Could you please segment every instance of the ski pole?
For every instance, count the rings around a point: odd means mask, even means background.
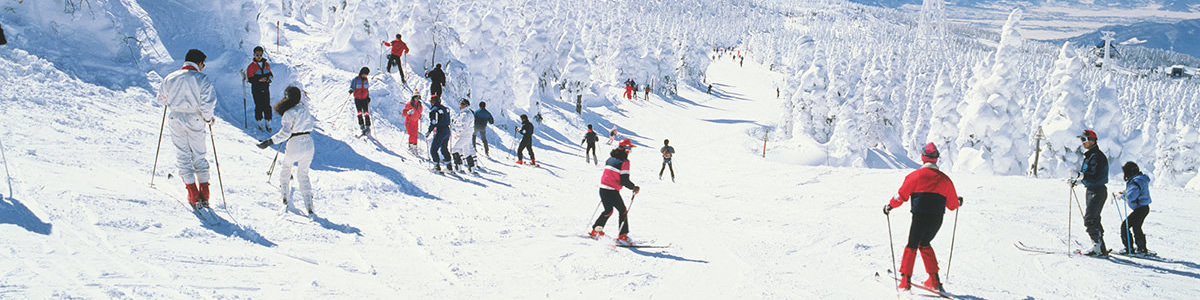
[[[229,210],[224,192],[223,181],[221,175],[218,156],[216,147],[215,142],[215,134],[213,131],[211,124],[209,124],[210,136],[210,140],[212,144],[214,157],[214,163],[217,171],[218,179],[219,186],[221,190],[222,200],[222,205],[227,213],[234,222],[236,224],[240,226],[240,222],[237,221]]]
[[[595,208],[593,212],[589,217],[589,221],[591,216],[595,216],[601,206],[601,205],[603,202],[602,200],[598,202],[596,209]],[[588,222],[593,222],[594,221],[590,221]],[[590,226],[591,223],[589,223]]]
[[[1121,206],[1117,204],[1116,198],[1118,198],[1116,193],[1112,193],[1113,197],[1111,202],[1115,207],[1117,212],[1122,219],[1122,225],[1123,233],[1122,231],[1123,242],[1127,254],[1132,254],[1132,244],[1133,236],[1129,229],[1128,222],[1128,215],[1126,212],[1129,210],[1123,210]]]
[[[631,199],[629,204],[630,205],[626,207],[625,213],[626,217],[628,220],[628,215],[632,207],[633,202],[637,194],[636,192],[631,195]],[[627,221],[626,222],[620,223],[619,229],[624,227],[626,225]]]
[[[165,129],[165,120],[167,111],[167,107],[168,106],[164,105],[164,110],[162,120],[160,127],[160,132],[158,140],[158,143],[156,147],[156,152],[154,162],[152,169],[152,179],[149,186],[153,187],[155,177],[157,162],[160,153],[161,147],[161,143],[164,127]]]
[[[890,218],[890,214],[884,214],[887,219],[888,227],[889,245],[889,249],[891,253],[891,256],[893,269],[892,269],[895,274],[898,274],[898,270],[896,268],[894,250],[894,243],[893,239]],[[899,287],[898,283],[899,279],[896,279],[896,289],[897,295],[899,298]],[[899,276],[894,276],[897,278]]]
[[[267,183],[270,183],[270,179],[273,173],[274,167],[275,169],[276,164],[279,154],[278,150],[267,173],[268,177]]]
[[[243,109],[244,129],[249,127],[248,126],[248,120],[246,110],[247,110],[246,89],[246,83],[248,80],[245,74],[245,73],[238,72],[242,74],[243,80],[242,82],[243,86]]]
[[[955,219],[953,228],[952,233],[952,242],[949,257],[947,263],[946,274],[946,278],[948,281],[950,273],[950,269],[952,262],[956,233],[957,223],[958,218],[959,210],[961,210],[961,203],[962,197],[957,197],[960,202],[960,207],[955,210]]]
[[[3,159],[6,175],[6,181],[8,186],[9,194],[8,193],[9,198],[13,198],[13,189],[11,177],[11,174],[7,165],[7,161],[6,154],[4,154],[4,148],[1,141],[0,144],[0,159]]]
[[[1071,252],[1072,230],[1073,212],[1069,211],[1073,203],[1071,199],[1074,197],[1074,191],[1072,183],[1068,197],[1068,201],[1069,207],[1068,212],[1069,216],[1068,221],[1068,236],[1065,242],[1068,248],[1067,251],[1067,255],[1070,256]]]

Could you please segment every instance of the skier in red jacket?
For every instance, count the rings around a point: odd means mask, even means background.
[[[909,238],[901,260],[899,289],[909,290],[911,286],[910,281],[917,251],[921,254],[929,278],[923,285],[932,289],[943,290],[938,274],[937,260],[930,243],[942,225],[945,209],[956,210],[961,204],[951,179],[939,170],[936,163],[940,153],[932,142],[924,146],[922,157],[923,166],[907,175],[898,192],[882,210],[886,214],[911,199],[912,205],[912,219]]]
[[[389,74],[393,65],[397,66],[399,72],[403,79],[403,74],[404,74],[401,62],[401,57],[409,52],[409,49],[405,42],[403,42],[400,34],[396,34],[396,39],[390,42],[384,41],[381,43],[385,46],[391,47],[390,53],[388,56],[388,62],[386,70]]]
[[[406,104],[402,111],[402,114],[405,118],[405,123],[406,131],[409,137],[408,140],[410,152],[417,153],[416,147],[418,142],[419,132],[419,124],[423,109],[419,92],[418,90]]]

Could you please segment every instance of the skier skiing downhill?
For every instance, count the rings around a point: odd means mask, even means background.
[[[388,61],[386,71],[390,73],[393,65],[397,67],[398,71],[401,75],[402,80],[404,80],[404,76],[403,67],[401,63],[401,57],[409,52],[409,49],[405,42],[403,42],[401,34],[396,34],[395,39],[389,43],[388,41],[382,41],[383,46],[391,47],[390,53],[387,55]]]
[[[672,182],[675,180],[675,175],[673,169],[672,157],[675,152],[674,148],[669,145],[669,140],[664,138],[664,146],[660,149],[663,159],[662,168],[661,166],[660,171],[659,178],[661,181],[664,170],[669,168]]]
[[[922,167],[907,175],[897,194],[883,208],[883,214],[889,214],[892,209],[897,208],[907,201],[912,201],[912,220],[909,237],[903,253],[899,272],[900,276],[899,289],[908,290],[912,287],[910,282],[917,252],[921,254],[929,279],[923,283],[928,288],[943,291],[941,282],[937,274],[938,270],[937,260],[933,249],[930,244],[942,225],[945,209],[956,210],[961,204],[951,179],[939,170],[937,164],[939,152],[933,143],[929,143],[923,148]]]
[[[212,83],[202,71],[205,65],[206,56],[201,50],[191,49],[186,54],[184,67],[166,76],[161,83],[156,101],[169,109],[169,125],[172,141],[177,151],[178,175],[185,184],[188,194],[188,202],[194,209],[209,208],[209,164],[206,159],[207,148],[204,126],[213,124],[216,99]]]
[[[528,119],[527,115],[523,114],[520,117],[523,124],[516,131],[522,135],[517,151],[518,160],[516,164],[524,164],[523,154],[522,150],[527,149],[530,157],[529,165],[537,165],[532,146],[532,137],[534,133],[534,128],[532,124]]]
[[[485,151],[485,155],[489,155],[489,145],[487,139],[487,126],[490,124],[494,124],[494,119],[490,112],[486,108],[486,103],[481,101],[478,105],[479,109],[475,111],[474,130],[472,137],[472,145],[474,145],[477,137],[482,139]]]
[[[1149,212],[1149,205],[1151,201],[1149,190],[1150,178],[1141,172],[1139,166],[1130,160],[1124,164],[1122,168],[1126,186],[1125,191],[1121,194],[1132,211],[1127,218],[1121,225],[1122,231],[1122,241],[1126,248],[1119,253],[1129,255],[1140,255],[1151,256],[1156,255],[1147,249],[1145,236],[1142,229],[1142,225]],[[1129,233],[1132,232],[1132,241]]]
[[[624,82],[625,86],[624,97],[628,99],[632,99],[635,89],[635,85],[634,80],[631,78]]]
[[[476,153],[472,139],[469,138],[473,133],[475,125],[475,113],[470,108],[470,101],[464,98],[459,103],[459,111],[454,118],[454,147],[453,160],[457,170],[462,171],[462,166],[465,160],[467,172],[476,173],[473,169],[475,166],[475,157]]]
[[[370,71],[368,67],[362,67],[358,75],[351,81],[349,93],[353,96],[357,113],[358,121],[363,136],[369,133],[371,125],[369,110],[369,105],[370,101],[368,76]]]
[[[581,142],[581,146],[582,145],[586,144],[585,153],[585,162],[589,161],[589,158],[593,162],[598,165],[598,158],[596,154],[596,144],[599,140],[597,134],[593,130],[591,124],[587,124],[587,132]]]
[[[269,127],[272,118],[269,89],[273,76],[270,65],[264,57],[264,47],[258,46],[253,49],[253,57],[252,61],[247,67],[245,71],[246,80],[250,83],[255,107],[255,118],[258,130],[267,131],[273,130]]]
[[[1097,134],[1091,130],[1085,130],[1079,137],[1082,143],[1083,148],[1086,149],[1080,171],[1081,178],[1068,180],[1073,189],[1077,181],[1086,187],[1086,199],[1084,219],[1084,224],[1089,235],[1094,243],[1094,248],[1082,254],[1105,256],[1108,251],[1103,240],[1103,229],[1101,223],[1101,212],[1107,199],[1108,166],[1107,158],[1097,145]]]
[[[640,187],[630,181],[630,163],[628,159],[628,153],[635,147],[629,139],[624,139],[619,142],[619,147],[612,150],[603,171],[599,188],[599,193],[604,209],[594,224],[589,236],[593,238],[598,238],[605,235],[603,228],[615,209],[618,214],[620,226],[617,244],[628,246],[633,244],[628,237],[629,227],[627,216],[628,211],[619,192],[622,187],[629,188],[635,195],[640,192]]]
[[[618,136],[617,127],[615,124],[610,130],[609,133],[609,139],[606,143],[607,145],[611,145],[614,140],[616,140],[617,136]]]
[[[434,134],[430,146],[430,157],[431,161],[434,165],[434,171],[441,172],[441,164],[445,164],[448,170],[452,171],[451,159],[451,155],[447,147],[448,145],[451,133],[450,129],[451,121],[451,117],[448,110],[441,102],[441,97],[435,94],[431,96],[431,107],[429,113],[430,123],[426,135]]]
[[[420,101],[421,99],[419,91],[412,96],[410,101],[406,103],[404,108],[402,111],[402,115],[405,119],[405,126],[408,137],[409,151],[416,154],[419,137],[419,124],[423,109],[422,103]]]
[[[295,177],[298,181],[300,196],[304,201],[308,214],[313,216],[312,192],[308,174],[315,150],[313,140],[310,134],[314,127],[315,119],[301,99],[302,91],[293,85],[284,89],[285,97],[275,104],[274,110],[281,116],[281,125],[279,131],[270,138],[261,141],[257,146],[261,149],[265,149],[273,144],[287,142],[286,149],[279,176],[281,197],[284,204],[290,207],[290,189],[289,185],[292,175],[291,170],[294,163],[297,167]]]
[[[442,65],[437,63],[434,69],[426,73],[426,77],[430,79],[431,84],[430,89],[430,95],[442,95],[442,88],[445,86],[446,76],[442,69]]]

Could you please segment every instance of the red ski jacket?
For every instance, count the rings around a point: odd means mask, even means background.
[[[404,54],[409,52],[409,48],[407,46],[403,41],[397,39],[390,42],[384,41],[383,44],[391,47],[391,55],[401,56]]]
[[[889,201],[892,208],[897,208],[907,201],[912,201],[912,213],[929,213],[944,214],[946,209],[955,210],[960,206],[953,183],[949,177],[936,168],[922,167],[906,176],[905,181],[899,189],[898,194]]]

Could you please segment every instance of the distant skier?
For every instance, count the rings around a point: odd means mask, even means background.
[[[586,145],[585,151],[585,162],[589,161],[589,159],[597,165],[598,165],[598,158],[596,152],[596,144],[599,139],[596,133],[594,132],[591,124],[587,124],[587,132],[581,142],[581,145]]]
[[[478,105],[479,109],[475,111],[474,116],[475,117],[474,124],[474,131],[472,137],[472,145],[474,145],[477,137],[482,140],[485,151],[485,155],[490,157],[489,151],[489,145],[487,139],[487,126],[490,124],[494,124],[494,119],[490,112],[486,108],[486,103],[482,101]]]
[[[646,85],[644,89],[645,91],[645,96],[644,94],[645,100],[649,100],[649,96],[651,89],[649,85]]]
[[[447,147],[451,136],[451,132],[450,128],[451,122],[451,116],[447,107],[443,106],[441,101],[441,97],[435,94],[431,96],[431,107],[429,112],[430,124],[426,135],[433,134],[433,138],[430,144],[430,157],[431,161],[434,165],[434,171],[441,172],[441,164],[445,164],[449,171],[453,170],[451,163],[451,155]]]
[[[1132,211],[1127,218],[1121,225],[1122,231],[1122,242],[1126,248],[1119,253],[1130,255],[1156,255],[1147,249],[1145,236],[1142,229],[1142,225],[1149,212],[1149,206],[1151,199],[1149,190],[1150,178],[1141,172],[1139,166],[1130,160],[1124,164],[1122,168],[1126,187],[1122,195]],[[1132,242],[1130,238],[1130,231],[1132,231]]]
[[[409,151],[417,155],[417,146],[419,139],[419,124],[423,109],[419,93],[415,93],[407,103],[402,111],[402,115],[405,119],[405,126],[408,137]]]
[[[382,41],[382,44],[391,48],[390,52],[387,57],[388,61],[386,71],[390,73],[393,65],[397,67],[403,81],[405,81],[404,77],[403,66],[401,62],[401,57],[409,52],[409,49],[405,42],[403,42],[401,34],[396,34],[395,39],[389,43],[388,41]]]
[[[532,146],[532,142],[534,131],[534,127],[528,119],[527,115],[523,114],[520,116],[522,124],[517,130],[522,136],[520,143],[517,149],[517,153],[518,159],[517,164],[524,164],[523,154],[522,150],[527,149],[530,157],[529,165],[537,165]]]
[[[463,171],[462,166],[465,162],[467,172],[474,173],[475,161],[476,153],[472,139],[467,138],[474,132],[475,114],[470,108],[470,101],[465,98],[460,100],[459,111],[456,115],[453,122],[454,130],[454,142],[453,159],[456,171]]]
[[[634,91],[635,91],[635,84],[632,78],[631,78],[624,82],[625,87],[624,96],[624,97],[628,99],[632,99]]]
[[[611,145],[613,141],[617,138],[618,134],[616,125],[615,125],[610,129],[609,134],[609,139],[606,143],[606,145]]]
[[[628,159],[628,154],[634,146],[629,139],[624,139],[619,142],[619,147],[612,150],[602,174],[599,193],[604,209],[594,224],[589,234],[592,238],[598,238],[605,235],[603,228],[615,209],[618,214],[620,226],[617,242],[622,245],[633,245],[628,237],[629,227],[627,215],[628,211],[619,192],[622,187],[629,188],[635,195],[640,192],[640,187],[630,181],[630,163]]]
[[[442,95],[442,88],[445,86],[446,76],[442,69],[442,64],[436,64],[435,68],[427,73],[425,76],[431,80],[430,95]]]
[[[245,75],[247,80],[250,84],[255,106],[255,118],[258,130],[263,131],[271,131],[270,124],[272,117],[269,88],[273,77],[270,65],[264,57],[264,47],[258,46],[253,49],[253,58],[251,63],[247,66]]]
[[[673,169],[672,158],[675,151],[673,147],[669,146],[669,139],[664,139],[664,146],[660,149],[663,159],[662,168],[661,166],[660,171],[659,178],[661,181],[663,173],[665,169],[669,168],[672,182],[676,181]]]
[[[1107,197],[1108,167],[1108,162],[1107,158],[1097,145],[1097,134],[1091,130],[1085,130],[1079,137],[1083,146],[1086,150],[1080,171],[1082,178],[1078,179],[1071,179],[1070,183],[1073,189],[1077,181],[1082,183],[1086,189],[1086,199],[1084,219],[1084,224],[1089,235],[1094,243],[1094,247],[1083,254],[1090,255],[1106,255],[1108,251],[1103,240],[1103,231],[1100,215]]]
[[[912,221],[908,240],[901,260],[899,289],[909,290],[911,277],[916,255],[919,250],[923,259],[925,268],[930,277],[923,285],[931,289],[944,290],[937,274],[939,269],[935,253],[930,243],[940,229],[946,209],[955,210],[961,205],[954,186],[950,178],[939,170],[937,164],[939,152],[933,143],[929,143],[923,148],[922,167],[907,175],[897,194],[883,208],[884,214],[889,214],[892,209],[900,207],[904,202],[912,200]]]
[[[301,99],[302,93],[300,89],[294,86],[289,86],[284,91],[285,97],[275,104],[274,110],[281,116],[281,125],[279,131],[270,138],[261,141],[257,146],[261,149],[265,149],[273,144],[287,142],[286,149],[279,174],[281,198],[284,204],[290,207],[293,202],[289,202],[291,190],[289,184],[292,175],[291,170],[294,163],[297,167],[295,177],[299,183],[300,199],[304,200],[305,206],[309,216],[313,215],[312,199],[313,195],[308,175],[310,166],[315,152],[314,143],[310,134],[314,127],[315,119]]]
[[[160,84],[157,102],[169,109],[168,122],[172,141],[177,151],[178,176],[185,184],[188,194],[188,202],[194,209],[209,208],[209,164],[206,159],[207,149],[205,124],[211,129],[211,125],[215,121],[213,113],[217,101],[212,83],[202,71],[205,66],[206,55],[201,50],[189,49],[185,57],[185,63],[182,68],[167,75]]]
[[[369,96],[369,85],[368,76],[370,71],[368,67],[362,67],[358,76],[354,78],[351,82],[349,93],[353,96],[358,118],[358,122],[363,135],[369,134],[371,125],[371,121],[369,111],[369,104],[371,100]]]

